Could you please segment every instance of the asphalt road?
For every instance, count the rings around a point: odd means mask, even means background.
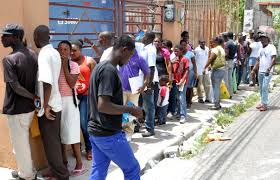
[[[279,91],[272,94],[270,105],[271,103],[270,110],[265,112],[260,112],[254,108],[251,109],[238,118],[228,129],[225,135],[231,137],[232,141],[222,142],[213,142],[208,145],[202,153],[193,159],[196,165],[196,168],[191,170],[191,173],[186,171],[184,180],[190,179],[193,180],[280,180],[280,94]]]

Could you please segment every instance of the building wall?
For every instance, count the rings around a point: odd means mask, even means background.
[[[25,30],[25,37],[27,40],[29,47],[36,50],[33,41],[33,33],[34,29],[37,25],[42,24],[48,25],[48,0],[10,0],[5,2],[0,8],[0,13],[1,17],[0,20],[0,24],[1,28],[8,23],[17,23],[23,26]],[[6,116],[1,114],[0,117],[0,167],[16,168],[16,164],[14,156],[12,152],[12,147],[10,142],[9,133]],[[32,151],[34,162],[36,167],[40,168],[46,165],[45,159],[43,155],[44,154],[39,136],[35,139],[31,139]],[[1,62],[0,71],[0,107],[2,110],[3,100],[4,100],[5,84],[3,81],[3,68]],[[4,48],[0,42],[0,59],[3,59],[3,57],[11,52],[11,48]]]

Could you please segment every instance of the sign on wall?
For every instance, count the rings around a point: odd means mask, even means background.
[[[253,23],[254,11],[252,10],[244,10],[244,20],[243,27],[243,31],[248,33],[249,31],[253,29]]]

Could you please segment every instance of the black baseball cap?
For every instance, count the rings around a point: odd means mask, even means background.
[[[259,35],[259,37],[265,37],[269,38],[269,37],[268,33],[264,32],[261,32]]]
[[[21,36],[23,37],[24,33],[24,31],[23,27],[19,26],[21,25],[13,24],[7,24],[0,32],[0,34],[14,35],[22,37]]]

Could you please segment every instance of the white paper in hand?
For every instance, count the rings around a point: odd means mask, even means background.
[[[175,62],[176,60],[176,56],[174,52],[170,55],[170,59],[171,63]]]
[[[143,87],[144,83],[144,77],[141,73],[140,75],[135,77],[129,78],[129,82],[131,89],[132,94],[137,94],[139,89],[139,88]]]
[[[179,92],[182,92],[186,83],[186,81],[183,82],[185,83],[181,83],[183,84],[178,87],[179,89],[178,88]]]

